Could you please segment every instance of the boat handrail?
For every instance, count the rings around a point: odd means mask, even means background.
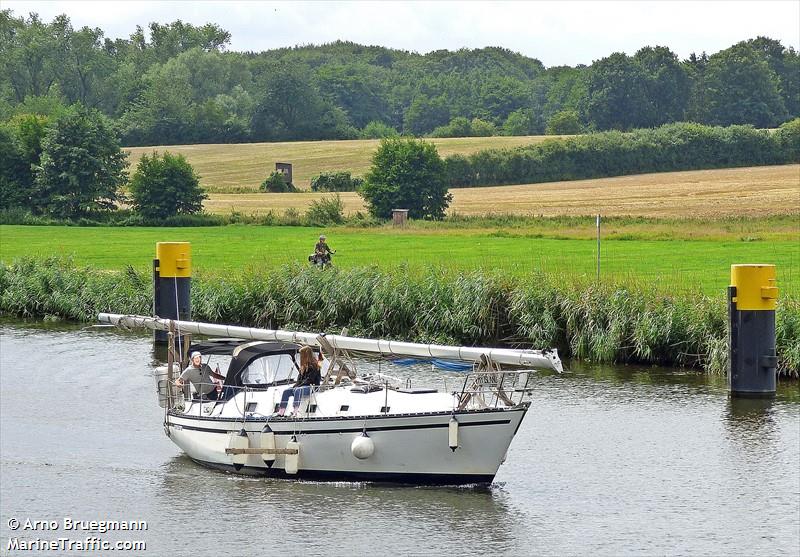
[[[522,403],[525,396],[531,394],[531,378],[537,371],[533,369],[523,370],[504,370],[498,366],[493,369],[480,369],[469,373],[465,376],[461,391],[454,393],[458,398],[458,409],[464,409],[471,405],[480,408],[496,408],[500,406],[511,407],[517,406]]]

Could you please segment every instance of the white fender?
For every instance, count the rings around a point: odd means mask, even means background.
[[[364,431],[362,434],[354,439],[351,445],[351,453],[358,459],[363,460],[369,458],[374,452],[375,448],[374,443],[370,437]]]
[[[168,397],[168,375],[167,366],[160,366],[155,369],[154,376],[156,384],[158,396],[159,406],[164,409],[167,405]]]
[[[297,454],[287,454],[285,457],[284,469],[287,474],[297,474],[299,469],[300,443],[293,437],[291,441],[288,442],[286,448],[289,449],[297,449]]]
[[[262,431],[260,435],[260,447],[268,449],[275,449],[275,436],[269,425],[266,425]],[[271,462],[275,460],[275,454],[262,454],[262,457],[265,462]]]
[[[448,445],[450,449],[454,452],[458,447],[458,422],[454,416],[452,416],[449,422],[448,427]]]
[[[242,449],[249,448],[249,437],[243,428],[241,431],[231,433],[229,437],[228,448],[235,449]],[[232,461],[234,465],[243,465],[246,463],[248,455],[246,454],[232,454]]]

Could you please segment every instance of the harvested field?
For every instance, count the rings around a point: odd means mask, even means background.
[[[555,216],[560,215],[590,215],[599,213],[608,216],[630,216],[711,218],[733,216],[762,216],[795,214],[800,213],[800,165],[773,166],[659,173],[598,179],[524,185],[455,189],[450,210],[463,215],[482,215],[490,213]],[[270,210],[281,212],[291,207],[304,212],[312,201],[328,194],[305,193],[295,194],[223,194],[217,193],[204,203],[209,212],[224,213],[235,210],[245,213],[264,213]],[[365,209],[361,199],[356,193],[341,193],[346,213]]]
[[[309,189],[311,178],[324,171],[350,171],[355,175],[363,175],[369,168],[372,156],[380,140],[342,140],[337,141],[321,141],[233,144],[211,144],[141,147],[127,148],[131,169],[135,167],[143,153],[170,151],[175,154],[183,154],[200,176],[203,187],[210,192],[257,192],[260,184],[275,167],[276,161],[293,163],[293,182],[299,189]],[[539,142],[556,136],[496,136],[492,137],[438,138],[428,140],[437,145],[439,153],[442,157],[458,153],[467,154],[489,148],[507,148]]]

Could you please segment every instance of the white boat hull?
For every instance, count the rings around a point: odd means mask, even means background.
[[[295,418],[273,417],[239,419],[168,413],[167,424],[170,438],[192,459],[207,466],[248,474],[324,481],[380,481],[419,484],[442,484],[447,485],[485,483],[492,481],[528,408],[528,404],[521,404],[513,408],[358,417]],[[225,453],[234,435],[246,430],[248,447],[259,449],[265,425],[274,432],[275,449],[285,449],[293,437],[299,444],[297,473],[286,473],[287,455],[246,454],[239,457],[241,464],[234,464],[234,455]],[[374,443],[374,452],[366,459],[355,458],[350,446],[364,431]],[[454,416],[458,423],[457,449],[450,449],[449,424]]]

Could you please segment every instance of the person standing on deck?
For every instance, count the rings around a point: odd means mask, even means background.
[[[196,351],[192,353],[190,365],[182,372],[180,376],[175,382],[176,386],[183,388],[187,381],[191,383],[202,400],[218,400],[219,393],[213,379],[224,380],[225,376],[219,374],[211,370],[210,366],[202,361],[202,354]]]

